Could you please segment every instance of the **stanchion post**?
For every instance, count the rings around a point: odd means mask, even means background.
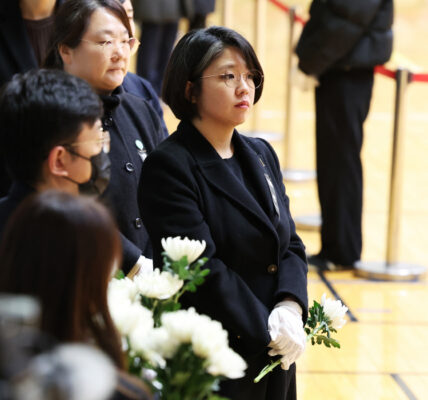
[[[289,167],[290,153],[290,138],[291,118],[292,120],[291,111],[291,103],[292,89],[291,74],[292,66],[293,50],[294,42],[295,20],[296,11],[295,7],[290,7],[289,12],[289,36],[287,52],[286,74],[285,101],[285,115],[284,138],[284,162],[283,164],[286,169]]]
[[[408,86],[410,74],[408,70],[402,69],[398,69],[396,73],[396,90],[392,153],[391,162],[390,193],[388,223],[387,240],[386,260],[382,262],[359,262],[356,264],[355,275],[370,279],[393,280],[414,280],[418,279],[424,275],[426,271],[425,266],[415,265],[397,261],[397,257],[399,245],[399,224],[401,208],[401,191],[402,185],[403,153],[405,112],[404,107],[406,90]]]
[[[234,0],[223,0],[222,15],[222,26],[229,27],[231,27],[232,23],[232,1]]]
[[[287,49],[287,74],[285,92],[285,119],[283,143],[284,150],[283,168],[282,172],[284,180],[297,182],[310,181],[315,179],[316,175],[315,171],[296,169],[290,168],[290,156],[292,148],[291,143],[292,102],[292,74],[291,74],[293,62],[294,46],[295,36],[294,38],[296,14],[296,7],[289,7],[288,15],[289,17],[289,37]],[[319,229],[319,218],[315,217],[314,228],[311,227],[312,222],[309,222],[309,229]]]
[[[254,25],[253,40],[255,50],[262,65],[265,57],[265,32],[266,12],[267,0],[255,0],[254,7],[254,20],[253,27]],[[243,132],[246,136],[259,137],[271,142],[278,141],[281,135],[276,132],[269,132],[258,130],[256,129],[259,125],[260,115],[260,108],[256,106],[253,111],[250,123],[251,127],[249,132]]]
[[[260,61],[263,66],[265,48],[265,28],[266,6],[266,0],[255,0],[254,17],[254,38],[255,50]],[[259,107],[255,107],[253,113],[251,121],[251,130],[256,136],[257,127],[259,126],[260,116],[260,111]]]
[[[409,81],[409,71],[402,69],[398,69],[396,75],[396,88],[395,109],[393,135],[392,154],[391,162],[390,185],[389,210],[388,223],[386,257],[386,261],[388,265],[397,262],[398,257],[400,222],[401,200],[403,161],[403,147],[405,112],[405,97]]]

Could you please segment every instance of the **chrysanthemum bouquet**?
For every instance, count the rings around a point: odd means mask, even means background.
[[[348,309],[340,300],[334,300],[327,298],[325,292],[321,298],[321,302],[314,301],[312,307],[309,308],[309,315],[304,329],[307,335],[305,339],[313,345],[318,344],[323,344],[328,347],[340,348],[340,343],[335,339],[331,335],[344,326],[346,322],[344,317]],[[276,367],[281,364],[281,359],[273,361],[265,367],[254,380],[255,383],[259,382],[262,378]]]
[[[246,365],[245,361],[229,347],[227,333],[218,322],[204,315],[200,315],[192,308],[183,311],[179,302],[181,295],[187,291],[195,292],[210,271],[202,267],[208,259],[197,259],[205,249],[205,242],[176,238],[162,239],[164,265],[162,271],[157,269],[139,274],[132,279],[126,278],[112,280],[109,287],[109,306],[112,317],[123,339],[124,348],[128,357],[130,372],[143,378],[163,400],[218,400],[223,399],[215,394],[220,379],[224,378],[235,379],[243,376]]]

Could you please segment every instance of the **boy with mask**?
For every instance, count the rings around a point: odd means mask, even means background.
[[[51,189],[56,189],[76,194],[100,195],[108,185],[110,174],[110,160],[108,155],[110,142],[108,132],[103,132],[101,128],[102,105],[98,97],[86,82],[62,71],[37,70],[15,75],[0,94],[0,148],[13,183],[7,197],[0,199],[0,236],[9,217],[21,201],[31,193]]]

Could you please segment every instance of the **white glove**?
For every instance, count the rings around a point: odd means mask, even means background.
[[[268,353],[270,356],[281,355],[281,366],[285,371],[291,366],[304,351],[306,343],[306,335],[303,328],[302,315],[302,310],[299,304],[294,301],[286,300],[277,304],[270,314],[268,321],[268,327],[272,342],[268,345],[272,348]]]
[[[127,275],[128,278],[132,279],[135,275],[139,275],[147,273],[153,272],[153,263],[152,259],[149,259],[141,255],[138,259],[136,263],[131,270]]]

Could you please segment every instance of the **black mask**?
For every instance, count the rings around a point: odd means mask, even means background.
[[[111,163],[108,154],[103,151],[96,155],[89,158],[81,155],[69,149],[67,149],[70,153],[74,155],[84,159],[90,161],[92,170],[91,175],[89,181],[83,183],[79,183],[75,181],[68,177],[66,178],[79,185],[78,186],[80,195],[81,194],[93,196],[98,196],[102,194],[106,189],[109,183],[111,174]]]

